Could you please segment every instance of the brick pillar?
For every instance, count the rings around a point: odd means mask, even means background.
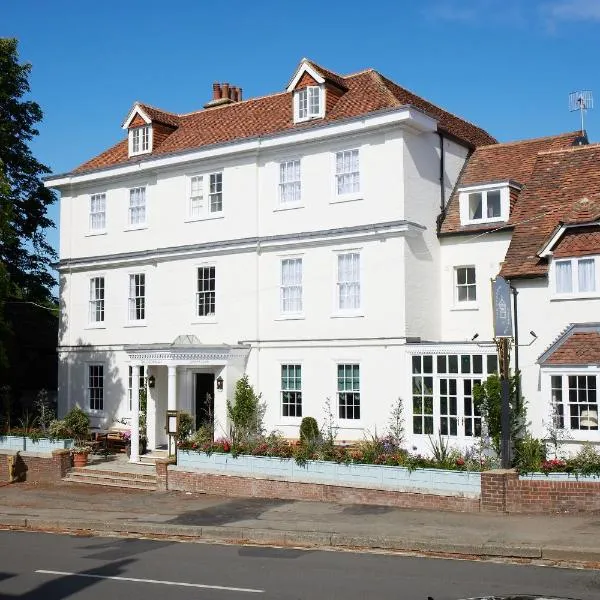
[[[509,487],[507,484],[509,480],[517,479],[518,475],[515,470],[509,469],[507,470],[499,469],[487,471],[481,473],[481,510],[492,512],[506,512],[508,502],[507,498]]]
[[[52,460],[53,470],[55,474],[56,479],[61,479],[65,477],[72,465],[71,460],[71,454],[70,450],[62,449],[52,451]]]
[[[172,464],[176,464],[176,457],[171,457],[166,459],[160,459],[156,461],[157,489],[159,491],[168,491],[168,466]]]

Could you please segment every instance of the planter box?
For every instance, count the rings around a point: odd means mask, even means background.
[[[570,473],[562,473],[550,473],[547,475],[543,473],[529,473],[519,476],[519,480],[524,481],[546,481],[569,482],[580,482],[593,483],[595,482],[600,484],[600,477],[593,475],[581,475],[577,476]]]
[[[54,450],[61,449],[70,449],[73,445],[73,440],[69,439],[51,440],[47,438],[41,438],[37,440],[22,436],[16,436],[8,435],[6,436],[0,436],[0,449],[46,453],[50,453]]]
[[[194,471],[214,474],[248,476],[252,477],[360,488],[446,495],[478,497],[481,492],[481,474],[477,472],[453,471],[433,469],[417,469],[412,472],[402,467],[352,464],[348,465],[322,461],[309,461],[301,467],[292,459],[283,459],[267,457],[243,456],[233,457],[229,454],[214,453],[210,455],[193,451],[177,450],[177,466],[172,468],[178,471]]]

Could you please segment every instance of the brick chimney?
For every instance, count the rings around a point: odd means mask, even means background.
[[[212,100],[211,100],[203,106],[206,109],[218,106],[235,103],[242,100],[242,89],[236,86],[232,86],[228,83],[221,83],[215,82],[213,85],[213,93]]]

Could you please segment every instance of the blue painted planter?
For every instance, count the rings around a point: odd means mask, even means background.
[[[63,449],[69,449],[73,447],[73,440],[69,439],[52,440],[47,438],[41,438],[37,440],[22,436],[16,436],[8,435],[6,436],[0,436],[0,449],[46,453],[50,453],[54,450]]]
[[[548,473],[547,475],[543,473],[528,473],[520,476],[518,479],[528,481],[535,480],[548,481],[571,482],[579,481],[588,482],[596,482],[600,484],[600,479],[598,476],[590,475],[581,475],[577,476],[570,473]]]
[[[340,464],[322,461],[309,461],[303,466],[296,465],[295,460],[266,457],[242,456],[235,458],[229,454],[214,453],[210,455],[193,451],[177,450],[177,471],[195,471],[218,474],[239,475],[261,478],[274,478],[292,481],[316,483],[351,487],[432,493],[443,495],[472,496],[479,496],[481,492],[481,474],[477,472],[453,471],[433,469],[417,469],[413,471],[400,467],[378,465]]]

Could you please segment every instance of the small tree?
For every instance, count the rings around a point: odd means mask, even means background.
[[[305,444],[314,444],[318,439],[320,434],[318,424],[314,417],[307,416],[302,419],[300,427],[300,441]]]
[[[236,445],[258,435],[263,434],[263,420],[266,407],[260,401],[262,395],[255,393],[253,388],[249,381],[248,376],[245,375],[236,382],[234,404],[227,400],[227,411],[229,419],[231,423],[230,432],[230,436],[233,444]]]
[[[405,436],[403,399],[399,396],[392,406],[388,426],[389,437],[391,438],[397,448],[400,448],[404,442]]]
[[[42,389],[37,393],[34,405],[37,415],[37,421],[41,429],[46,432],[50,424],[55,418],[54,410],[52,409],[47,390],[46,389]]]
[[[480,385],[474,386],[473,395],[476,409],[478,409],[483,419],[494,450],[499,457],[501,453],[502,433],[501,419],[502,409],[501,380],[497,374],[493,374]],[[526,433],[526,408],[523,398],[517,398],[518,382],[519,374],[515,374],[509,378],[509,398],[511,438],[514,444],[518,444],[519,440],[523,438]]]

